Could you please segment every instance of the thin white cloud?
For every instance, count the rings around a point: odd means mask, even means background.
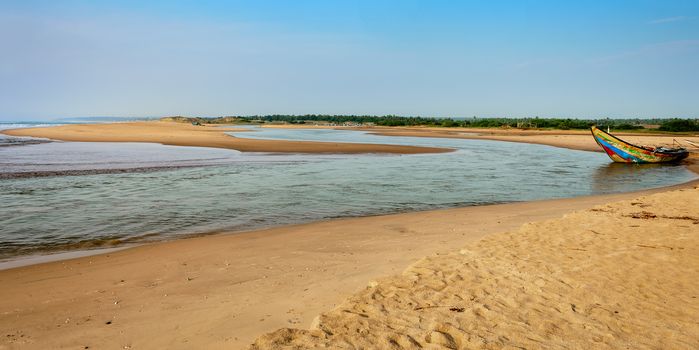
[[[651,24],[663,24],[667,23],[683,21],[688,19],[688,17],[686,16],[673,16],[675,17],[670,17],[655,19],[648,22],[646,23]]]

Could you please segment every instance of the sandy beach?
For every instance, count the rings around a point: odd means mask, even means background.
[[[96,124],[78,124],[50,127],[28,128],[9,130],[3,130],[2,133],[13,136],[26,136],[66,141],[97,142],[148,142],[179,146],[192,146],[222,148],[232,149],[244,152],[306,153],[342,153],[346,154],[361,153],[381,153],[408,154],[449,152],[449,149],[422,147],[368,144],[356,144],[321,142],[285,141],[259,140],[238,138],[224,134],[230,131],[247,131],[246,129],[226,128],[211,126],[198,126],[182,123],[153,121],[147,122],[114,123]]]
[[[571,149],[601,152],[599,146],[594,142],[589,130],[531,130],[492,128],[488,129],[478,128],[434,128],[416,127],[406,128],[362,128],[374,134],[389,136],[436,137],[470,139],[484,139],[500,141],[540,144]],[[665,145],[673,147],[673,140],[677,141],[687,148],[699,151],[683,140],[689,140],[695,143],[699,142],[699,135],[676,135],[657,133],[614,132],[614,134],[633,144],[654,146]]]
[[[595,152],[603,152],[601,148],[597,145],[591,135],[589,130],[530,130],[507,128],[454,128],[432,127],[344,127],[301,125],[264,125],[263,128],[285,128],[292,129],[315,128],[352,129],[365,131],[375,135],[390,136],[425,137],[490,140],[547,145],[556,147]],[[614,134],[633,144],[639,145],[676,147],[678,142],[693,152],[692,157],[696,159],[699,149],[684,141],[688,140],[694,143],[699,143],[699,135],[679,135],[656,133],[620,132],[614,132]],[[695,171],[699,170],[694,166],[694,162],[685,163]]]
[[[574,348],[604,347],[661,348],[691,348],[699,342],[697,295],[698,202],[696,182],[668,188],[632,193],[474,207],[328,221],[242,233],[201,237],[141,246],[111,253],[0,271],[0,330],[0,349],[101,348],[239,349],[251,345],[259,349],[332,347],[347,348],[476,348],[539,347]],[[156,142],[175,145],[266,148],[331,151],[329,147],[376,152],[376,145],[329,146],[303,142],[246,143],[222,134],[220,129],[152,123],[130,123],[14,130],[8,133],[67,140],[129,142]],[[562,142],[569,148],[583,148],[581,143],[595,142],[587,135],[573,133]],[[524,142],[545,143],[560,135],[514,135]]]
[[[374,281],[332,310],[320,315],[309,331],[285,328],[258,338],[251,349],[396,349],[516,349],[556,348],[561,349],[693,349],[699,345],[699,273],[696,268],[699,263],[699,186],[675,191],[642,196],[567,214],[562,218],[529,223],[516,230],[489,236],[448,254],[433,254],[413,264],[399,275]]]
[[[295,141],[280,141],[237,138],[223,133],[229,131],[249,131],[243,128],[212,126],[195,126],[183,123],[152,121],[154,122],[142,122],[92,124],[77,124],[49,127],[27,128],[0,131],[1,133],[13,136],[27,136],[66,141],[99,142],[149,142],[169,145],[209,147],[235,149],[244,152],[309,153],[381,153],[407,154],[448,152],[448,149],[412,146]],[[433,137],[445,138],[478,139],[539,144],[572,149],[602,152],[587,130],[540,130],[496,129],[420,127],[364,127],[348,129],[367,131],[374,134],[388,136]],[[699,136],[686,136],[655,134],[625,133],[614,133],[635,144],[644,145],[672,145],[674,140],[682,142],[686,139],[699,144]],[[323,128],[346,129],[336,127],[304,125],[265,125],[264,128]]]
[[[543,349],[699,350],[699,23],[699,0],[631,1],[215,1],[0,1],[2,51],[0,70],[0,350],[246,349],[251,350],[344,349],[348,350]]]
[[[4,348],[40,349],[53,348],[166,348],[176,349],[199,348],[244,348],[260,334],[288,327],[307,329],[318,314],[330,310],[375,279],[399,273],[421,257],[453,253],[462,247],[490,234],[516,229],[525,223],[560,217],[566,213],[618,200],[634,198],[639,194],[613,195],[475,207],[362,218],[344,219],[231,235],[219,235],[147,245],[107,254],[0,271],[0,311],[0,329],[5,330],[0,342]],[[682,225],[686,221],[676,220],[668,223]],[[263,339],[258,344],[270,343]]]

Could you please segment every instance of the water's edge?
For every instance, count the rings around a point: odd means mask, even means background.
[[[192,234],[178,237],[169,237],[159,241],[128,244],[116,247],[76,250],[50,254],[42,254],[19,256],[15,259],[0,261],[0,271],[5,270],[30,266],[84,258],[99,255],[108,254],[147,245],[157,245],[175,241],[212,236],[243,234],[254,234],[271,229],[281,229],[285,227],[320,224],[354,218],[392,216],[407,215],[405,214],[434,212],[475,207],[504,205],[516,203],[529,203],[582,199],[586,198],[625,195],[639,195],[690,188],[699,184],[699,178],[682,183],[660,187],[620,193],[606,194],[586,195],[553,199],[544,199],[521,202],[510,202],[445,208],[389,214],[356,216],[350,217],[341,217],[294,224],[273,225],[266,227],[259,227],[251,230],[223,231],[217,230]]]
[[[117,250],[128,249],[134,246],[146,244],[158,244],[170,241],[211,235],[230,234],[236,234],[246,232],[254,232],[272,228],[300,225],[304,225],[330,221],[340,218],[347,218],[392,215],[401,215],[406,213],[425,212],[478,206],[520,202],[533,202],[545,200],[566,199],[594,196],[604,196],[608,194],[588,194],[549,198],[540,198],[535,200],[488,202],[484,204],[460,205],[440,205],[435,209],[418,210],[404,209],[397,210],[387,213],[380,212],[375,215],[343,215],[315,220],[277,224],[264,224],[250,228],[236,229],[215,229],[207,231],[202,231],[174,236],[161,235],[159,240],[133,244],[129,243],[123,243],[119,245],[106,248],[102,247],[66,251],[59,253],[44,253],[14,256],[5,261],[0,261],[0,270],[42,263],[72,259],[87,256],[109,253]],[[652,187],[623,192],[615,192],[615,194],[628,194],[671,189],[684,187],[699,182],[696,178],[679,184],[674,184],[658,187]],[[166,167],[162,169],[155,168],[151,170],[170,170]],[[554,146],[547,145],[543,147],[562,148]],[[92,171],[99,171],[99,170],[87,170],[87,175]],[[693,170],[686,166],[682,167],[688,170]],[[598,153],[585,150],[586,153]],[[405,157],[421,157],[420,155]],[[489,141],[493,142],[505,142],[503,141]]]

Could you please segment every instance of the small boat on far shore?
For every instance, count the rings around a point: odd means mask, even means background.
[[[637,146],[622,140],[592,125],[591,131],[595,140],[604,150],[607,154],[614,162],[627,163],[666,163],[679,161],[687,157],[689,153],[686,149],[681,147],[673,148]]]

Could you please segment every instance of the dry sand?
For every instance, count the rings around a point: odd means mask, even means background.
[[[332,308],[373,279],[398,273],[418,259],[427,255],[446,254],[489,234],[514,229],[527,222],[559,217],[568,212],[616,200],[631,198],[638,194],[610,195],[464,208],[373,217],[335,220],[247,233],[203,237],[142,246],[108,254],[0,271],[0,348],[38,349],[57,348],[157,348],[186,349],[190,348],[233,349],[242,348],[251,343],[257,335],[283,327],[308,328],[316,315]],[[685,221],[669,221],[670,224],[685,224]]]
[[[412,265],[400,275],[374,282],[332,310],[321,315],[311,330],[282,329],[258,338],[251,349],[309,349],[322,348],[357,349],[695,349],[699,346],[699,187],[644,196],[569,214],[562,218],[526,224],[517,230],[493,235],[465,246],[458,252],[424,258]]]
[[[601,339],[602,344],[644,346],[671,333],[667,344],[697,343],[696,329],[697,319],[696,299],[688,299],[687,290],[697,291],[696,265],[696,225],[689,219],[668,219],[660,216],[697,216],[696,189],[642,199],[640,204],[613,204],[609,210],[581,212],[556,221],[528,225],[517,231],[523,223],[557,218],[572,211],[640,196],[636,193],[464,208],[384,216],[337,220],[230,235],[211,236],[147,245],[112,253],[0,271],[0,349],[90,348],[95,349],[152,348],[188,349],[193,348],[234,349],[245,347],[261,334],[285,327],[307,329],[316,315],[327,311],[316,324],[323,330],[335,329],[337,337],[322,331],[282,330],[258,339],[259,348],[275,348],[274,343],[320,344],[364,341],[356,334],[348,334],[356,325],[377,341],[367,348],[384,344],[392,338],[400,345],[410,337],[429,348],[428,340],[452,345],[465,341],[463,329],[483,337],[496,349],[502,344],[529,344],[535,349],[543,346],[536,339],[551,347],[576,348]],[[175,142],[202,142],[221,131],[186,126],[165,132],[157,126],[140,127],[140,136],[112,135],[108,141]],[[107,141],[95,128],[75,127],[55,133],[52,138]],[[421,257],[428,256],[401,276],[393,277],[353,296],[373,279],[396,274]],[[651,211],[656,219],[633,219],[619,214]],[[682,214],[666,214],[665,201],[680,208]],[[602,226],[593,237],[589,232],[590,221]],[[467,243],[472,254],[454,254]],[[512,233],[495,235],[476,243],[478,239],[506,230]],[[606,309],[620,312],[616,316],[600,314]],[[369,317],[347,313],[343,309],[359,311]],[[636,344],[628,340],[643,329]],[[412,310],[400,296],[410,296]],[[532,333],[535,340],[528,340],[522,332]],[[118,131],[122,127],[111,124],[109,131]],[[524,293],[514,293],[520,283]],[[135,130],[128,124],[122,132]],[[618,225],[624,228],[614,237]],[[652,190],[643,195],[667,190]]]
[[[478,139],[548,145],[556,147],[597,152],[604,152],[593,139],[589,130],[528,130],[509,128],[453,128],[431,127],[347,127],[300,125],[264,125],[265,128],[287,128],[291,129],[302,128],[346,129],[366,131],[373,134],[387,136],[430,137],[468,139]],[[699,153],[699,148],[684,141],[689,140],[695,143],[699,143],[699,135],[695,134],[679,135],[656,133],[613,132],[618,136],[629,142],[637,145],[677,147],[676,141],[694,153],[695,159]]]
[[[49,127],[15,129],[11,130],[3,130],[2,133],[14,136],[27,136],[67,141],[98,142],[144,142],[159,143],[167,145],[211,147],[233,149],[245,152],[323,153],[384,153],[405,154],[450,152],[449,149],[425,147],[369,144],[357,144],[321,142],[258,140],[232,137],[223,133],[229,131],[248,131],[245,129],[225,128],[210,126],[197,126],[181,123],[152,121],[154,122],[140,122],[97,124],[80,124]]]
[[[366,131],[375,135],[390,136],[426,137],[490,140],[512,142],[538,144],[570,149],[597,152],[604,152],[596,143],[588,130],[534,130],[491,128],[458,128],[424,127],[347,127],[274,124],[276,125],[264,125],[265,128],[287,128],[291,129],[300,128],[347,129]],[[627,141],[637,145],[676,147],[678,143],[690,151],[690,158],[682,163],[693,171],[699,173],[699,148],[684,141],[687,140],[699,145],[699,135],[695,134],[679,135],[656,133],[619,132],[614,134],[621,137]]]
[[[387,128],[363,128],[362,129],[379,135],[394,136],[432,137],[474,139],[483,139],[512,142],[532,143],[579,150],[594,151],[602,151],[593,139],[589,130],[538,130],[463,128],[427,128],[423,127],[403,128]],[[639,145],[658,146],[663,145],[672,146],[675,139],[690,150],[699,151],[699,149],[684,142],[685,138],[699,144],[699,135],[678,135],[617,132],[613,133],[629,142]]]
[[[0,348],[42,349],[83,347],[116,349],[125,347],[185,349],[190,348],[243,348],[254,340],[257,335],[282,327],[308,327],[315,316],[334,307],[372,279],[398,273],[411,263],[426,255],[445,254],[488,234],[515,229],[526,222],[558,217],[570,211],[625,198],[632,198],[634,194],[612,195],[464,208],[374,217],[335,220],[232,235],[210,236],[142,246],[108,254],[0,271]]]

